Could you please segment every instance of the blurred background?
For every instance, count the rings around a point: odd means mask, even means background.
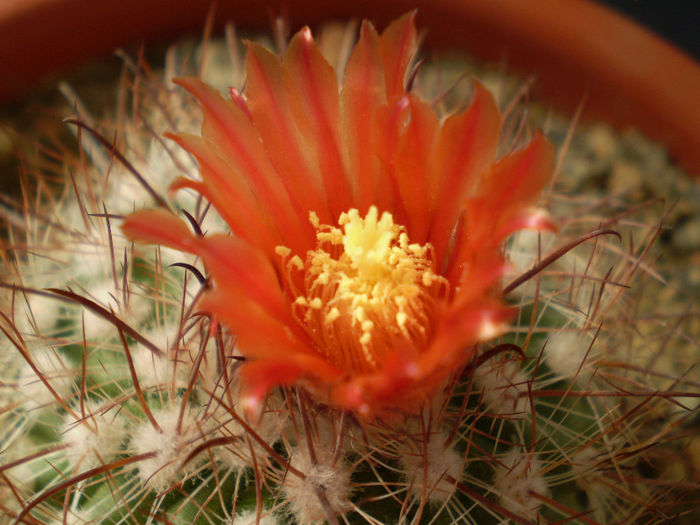
[[[652,29],[657,33],[700,60],[700,0],[602,0],[603,3],[625,14]]]
[[[65,113],[57,109],[66,99],[56,90],[56,82],[64,78],[73,86],[81,86],[81,79],[89,82],[94,89],[79,89],[81,95],[89,107],[100,107],[99,101],[91,105],[93,95],[102,100],[122,71],[123,61],[113,53],[115,44],[100,32],[115,27],[125,34],[123,41],[133,43],[126,46],[128,54],[135,57],[139,52],[139,42],[144,42],[147,58],[152,64],[163,56],[168,35],[178,34],[178,28],[186,27],[197,38],[201,37],[207,2],[189,2],[185,0],[122,0],[0,0],[0,14],[24,3],[38,5],[80,5],[85,7],[60,18],[62,9],[49,10],[43,18],[24,25],[13,22],[4,27],[0,24],[0,71],[6,73],[0,81],[0,194],[6,179],[14,179],[16,161],[11,154],[17,142],[17,134],[9,134],[2,124],[12,122],[12,128],[21,133],[52,135],[42,128],[57,124]],[[590,0],[607,6],[647,27],[700,62],[700,0]],[[700,82],[700,69],[696,68],[692,82],[672,80],[664,72],[650,80],[667,84],[657,89],[671,90],[661,107],[671,124],[687,118],[688,107],[695,106]],[[370,12],[380,10],[377,6],[392,6],[397,13],[415,4],[424,6],[423,14],[430,10],[431,0],[357,0],[351,4],[336,0],[327,2],[347,11],[361,9]],[[249,11],[265,22],[274,10],[267,9],[268,4],[293,5],[296,11],[309,11],[309,5],[324,5],[305,0],[264,0],[248,3]],[[671,130],[678,136],[695,137],[695,141],[682,147],[695,172],[700,173],[700,135],[697,124],[691,132]],[[610,47],[625,55],[632,69],[641,63],[625,45],[630,42],[625,33],[614,35],[609,31],[604,33],[603,42],[613,41]],[[675,155],[677,141],[665,140],[666,133],[651,134],[658,126],[646,126],[638,121],[639,109],[650,105],[634,100],[634,124],[668,145]],[[118,20],[114,15],[114,5],[132,14],[138,6],[139,19]],[[573,100],[577,105],[588,83],[572,80],[575,90]],[[146,39],[141,36],[145,19],[161,27]],[[53,74],[41,82],[30,75],[33,69],[40,71],[52,70]],[[218,10],[225,11],[224,7],[247,5],[235,0],[220,0]],[[540,9],[548,9],[555,13],[559,4],[557,0],[536,5]],[[498,38],[507,39],[511,35],[502,23],[491,34],[500,32]],[[473,0],[445,0],[434,5],[468,3]],[[181,10],[172,7],[166,14],[161,7],[166,4],[192,7]],[[648,83],[636,80],[632,87],[653,90]],[[674,104],[682,107],[680,117],[667,109]],[[97,56],[103,58],[83,66],[75,66]],[[196,19],[184,15],[200,11]],[[591,57],[588,61],[599,65],[598,57]],[[567,90],[555,85],[557,94]],[[582,35],[587,38],[593,31],[585,30]],[[597,98],[612,104],[604,95]],[[594,106],[590,98],[585,108]],[[661,61],[658,65],[662,67],[669,61]],[[483,38],[475,38],[476,42],[485,42]],[[496,53],[496,61],[503,56]],[[434,31],[431,37],[440,37]],[[516,0],[512,3],[523,8]],[[613,90],[614,95],[623,91]]]

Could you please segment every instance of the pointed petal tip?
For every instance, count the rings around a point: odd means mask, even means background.
[[[251,123],[253,122],[253,118],[247,100],[246,96],[234,87],[229,87],[229,96],[231,100],[246,116]]]
[[[331,396],[331,403],[336,406],[349,410],[361,416],[365,419],[370,418],[372,411],[370,405],[365,401],[361,386],[356,381],[350,380],[337,385],[333,388]]]
[[[359,37],[358,42],[365,39],[372,37],[378,37],[378,33],[373,23],[368,19],[363,19],[360,28]]]
[[[399,28],[404,28],[404,32],[407,29],[415,32],[415,22],[417,15],[419,9],[415,8],[404,13],[404,14],[393,20],[392,20],[382,33],[382,35],[391,33],[393,31],[398,31]]]
[[[250,40],[246,39],[242,40],[247,52],[247,63],[252,58],[256,60],[261,56],[268,55],[277,57],[277,55],[271,51],[261,44],[257,42]]]
[[[291,39],[284,55],[286,60],[289,55],[294,53],[294,49],[300,47],[306,51],[317,46],[314,40],[313,34],[309,26],[305,26],[295,33]]]
[[[171,79],[173,83],[183,88],[198,99],[200,99],[203,93],[208,90],[213,90],[213,88],[198,78],[190,76],[183,76]]]
[[[479,327],[477,337],[479,341],[489,341],[501,335],[507,331],[510,326],[502,321],[487,318],[484,319]]]
[[[556,234],[559,230],[553,219],[547,210],[541,208],[537,208],[530,211],[524,224],[523,223],[523,228],[527,229],[542,230],[550,231]]]
[[[120,227],[125,236],[131,240],[151,244],[161,244],[187,252],[192,252],[194,237],[187,225],[180,219],[167,210],[159,209],[140,210],[126,217]]]
[[[262,416],[262,398],[258,395],[248,394],[241,397],[240,403],[244,416],[247,421],[255,424],[259,423]]]
[[[182,189],[187,188],[192,189],[200,193],[203,188],[203,184],[199,181],[187,178],[188,177],[179,176],[169,185],[168,190],[169,195],[172,196]]]
[[[404,92],[407,70],[415,55],[417,48],[417,34],[414,21],[416,12],[412,11],[391,22],[381,34],[380,39],[380,48],[384,63],[387,95],[390,99]]]
[[[193,77],[187,76],[183,76],[179,77],[174,77],[172,80],[173,83],[182,87],[185,87],[197,81],[197,79]]]
[[[299,32],[300,38],[307,44],[313,44],[313,37],[311,29],[307,26],[304,26]]]
[[[167,131],[163,133],[163,137],[164,137],[175,142],[178,142],[179,138],[179,134],[175,132]]]

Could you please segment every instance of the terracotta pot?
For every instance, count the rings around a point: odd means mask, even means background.
[[[679,162],[692,172],[700,175],[700,65],[644,28],[603,7],[587,0],[539,0],[535,3],[525,0],[366,0],[268,0],[264,2],[245,0],[219,0],[215,20],[233,20],[239,27],[266,29],[272,13],[285,13],[293,27],[335,17],[371,17],[380,27],[408,9],[419,8],[419,25],[428,29],[427,46],[462,47],[483,60],[505,61],[513,71],[538,77],[535,92],[560,109],[572,111],[585,99],[585,117],[605,119],[618,126],[633,125],[667,146]],[[118,46],[174,36],[185,31],[201,31],[210,3],[185,0],[1,0],[0,5],[0,69],[4,74],[0,87],[0,100],[9,101],[37,79],[87,59],[109,53]]]

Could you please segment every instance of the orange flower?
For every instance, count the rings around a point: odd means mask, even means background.
[[[430,104],[406,88],[406,78],[416,50],[416,33],[412,13],[393,22],[380,36],[366,21],[345,70],[342,86],[314,43],[308,27],[295,35],[282,59],[257,44],[248,44],[246,95],[233,91],[228,102],[209,86],[191,78],[176,81],[198,99],[204,110],[202,136],[174,135],[170,137],[199,160],[201,180],[177,179],[172,188],[192,188],[207,198],[227,222],[233,235],[195,236],[181,219],[162,209],[137,212],[125,219],[122,229],[130,239],[165,245],[200,256],[214,284],[199,304],[232,330],[246,359],[241,371],[243,398],[248,409],[256,409],[269,390],[278,385],[301,384],[320,401],[371,418],[393,410],[415,411],[473,357],[477,343],[501,334],[510,315],[498,286],[506,265],[502,253],[503,240],[516,229],[548,227],[544,217],[529,208],[552,173],[553,147],[539,134],[525,147],[496,160],[501,118],[492,96],[476,82],[470,106],[441,120]]]

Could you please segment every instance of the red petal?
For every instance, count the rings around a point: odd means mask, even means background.
[[[322,55],[314,42],[308,27],[298,32],[290,42],[284,60],[299,93],[301,104],[300,110],[304,120],[309,119],[311,136],[305,137],[308,141],[307,146],[316,150],[320,172],[323,180],[332,216],[336,219],[343,212],[348,210],[351,198],[351,190],[346,171],[345,163],[341,153],[340,106],[337,78],[335,72]]]
[[[245,363],[241,368],[241,394],[248,418],[255,418],[264,397],[276,386],[289,385],[296,382],[303,376],[309,377],[312,384],[317,384],[321,391],[329,389],[331,384],[339,380],[342,373],[317,356],[307,355],[292,355],[285,358],[273,361],[268,360]]]
[[[393,352],[385,361],[380,372],[353,377],[344,383],[335,386],[332,392],[332,401],[337,406],[355,411],[367,419],[372,419],[378,415],[382,415],[397,409],[414,412],[424,405],[425,397],[425,385],[417,381],[414,375],[415,362],[407,358],[399,352]]]
[[[287,324],[276,319],[259,304],[247,297],[242,290],[234,287],[218,287],[208,293],[197,303],[200,309],[211,313],[233,331],[236,337],[237,345],[246,357],[253,358],[283,359],[292,354],[298,353],[309,354],[313,352],[305,339],[301,339],[296,336]]]
[[[253,118],[244,95],[240,93],[237,89],[233,87],[229,87],[229,95],[232,102],[245,114],[248,119],[252,122]]]
[[[251,191],[246,180],[218,155],[214,145],[197,136],[186,134],[173,135],[166,133],[167,137],[175,141],[183,148],[195,156],[199,163],[203,184],[193,181],[188,183],[179,178],[170,189],[189,187],[200,191],[212,204],[234,232],[252,243],[262,247],[267,253],[272,254],[275,246],[281,244],[281,237],[264,208]]]
[[[401,180],[403,174],[399,173],[397,164],[401,161],[400,142],[410,121],[410,104],[408,96],[399,99],[392,103],[378,108],[372,123],[373,133],[373,153],[380,162],[379,179],[379,188],[383,191],[377,191],[376,201],[386,204],[378,204],[379,209],[391,209],[396,223],[408,226],[408,214],[401,196],[400,185],[407,182]]]
[[[430,224],[430,218],[427,174],[429,170],[429,162],[439,129],[439,122],[430,105],[411,94],[401,99],[388,111],[380,111],[377,126],[382,141],[377,145],[380,149],[378,154],[385,164],[385,169],[391,176],[397,188],[400,203],[405,216],[398,215],[395,220],[406,225],[408,234],[412,242],[426,243]]]
[[[447,277],[455,291],[452,303],[456,305],[477,300],[491,293],[494,288],[509,268],[503,257],[500,246],[489,250],[485,248],[478,252],[472,252],[460,260],[460,264],[449,267]]]
[[[297,116],[301,111],[302,104],[298,93],[293,89],[294,83],[289,72],[275,55],[257,44],[249,43],[247,63],[247,86],[246,93],[250,110],[268,156],[286,187],[294,202],[304,211],[315,211],[323,224],[331,224],[331,215],[320,175],[314,168],[314,159],[310,158],[310,152],[304,150],[304,144],[297,125]]]
[[[224,100],[216,90],[193,78],[182,78],[174,81],[196,97],[203,107],[205,119],[202,128],[203,136],[217,145],[218,151],[235,172],[241,175],[246,181],[275,223],[285,225],[281,232],[283,243],[296,251],[305,251],[313,239],[306,211],[294,210],[288,194],[268,158],[261,143],[257,132],[250,119],[250,112],[246,113],[237,104]]]
[[[296,324],[291,316],[287,300],[280,287],[276,272],[269,258],[244,240],[240,238],[217,235],[196,239],[197,253],[201,258],[213,278],[219,293],[224,293],[228,290],[234,290],[258,304],[267,312],[280,322],[292,326]]]
[[[385,94],[383,65],[379,50],[379,37],[370,22],[363,22],[359,39],[350,57],[346,67],[342,97],[343,124],[348,151],[348,158],[351,175],[355,182],[355,205],[363,215],[371,205],[376,204],[380,173],[378,164],[374,152],[374,111],[387,100]]]
[[[495,253],[500,253],[500,245],[506,237],[518,229],[529,227],[540,228],[552,228],[551,223],[541,214],[528,209],[551,177],[555,160],[554,147],[539,133],[528,146],[498,161],[484,177],[479,188],[476,196],[468,201],[465,208],[463,227],[457,241],[450,266],[459,273],[464,265],[474,265],[479,258]]]
[[[480,199],[488,200],[492,211],[497,211],[501,214],[509,215],[509,211],[531,203],[539,194],[551,178],[555,163],[555,151],[553,146],[539,131],[526,147],[499,160],[481,182],[477,194]]]
[[[432,180],[431,187],[434,215],[431,231],[431,242],[435,248],[438,270],[442,269],[443,259],[446,254],[448,242],[463,208],[465,199],[472,193],[476,180],[493,162],[497,150],[500,122],[500,115],[492,95],[476,81],[473,98],[469,107],[461,113],[449,117],[443,125],[436,150],[431,172]]]
[[[184,222],[167,210],[161,209],[154,209],[150,210],[143,210],[135,212],[125,218],[121,226],[122,232],[131,240],[154,244],[162,244],[166,246],[190,253],[194,251],[192,232]]]
[[[450,374],[459,369],[472,358],[476,349],[474,345],[482,340],[487,335],[486,339],[492,338],[495,334],[486,332],[503,324],[512,317],[512,311],[504,306],[496,299],[482,297],[470,303],[461,304],[457,306],[453,305],[450,310],[440,317],[435,336],[430,346],[417,362],[416,367],[420,375],[435,381],[446,378]]]
[[[406,94],[404,84],[408,67],[416,52],[417,47],[415,23],[416,11],[411,11],[391,23],[380,36],[380,46],[384,64],[387,96],[389,100]]]

